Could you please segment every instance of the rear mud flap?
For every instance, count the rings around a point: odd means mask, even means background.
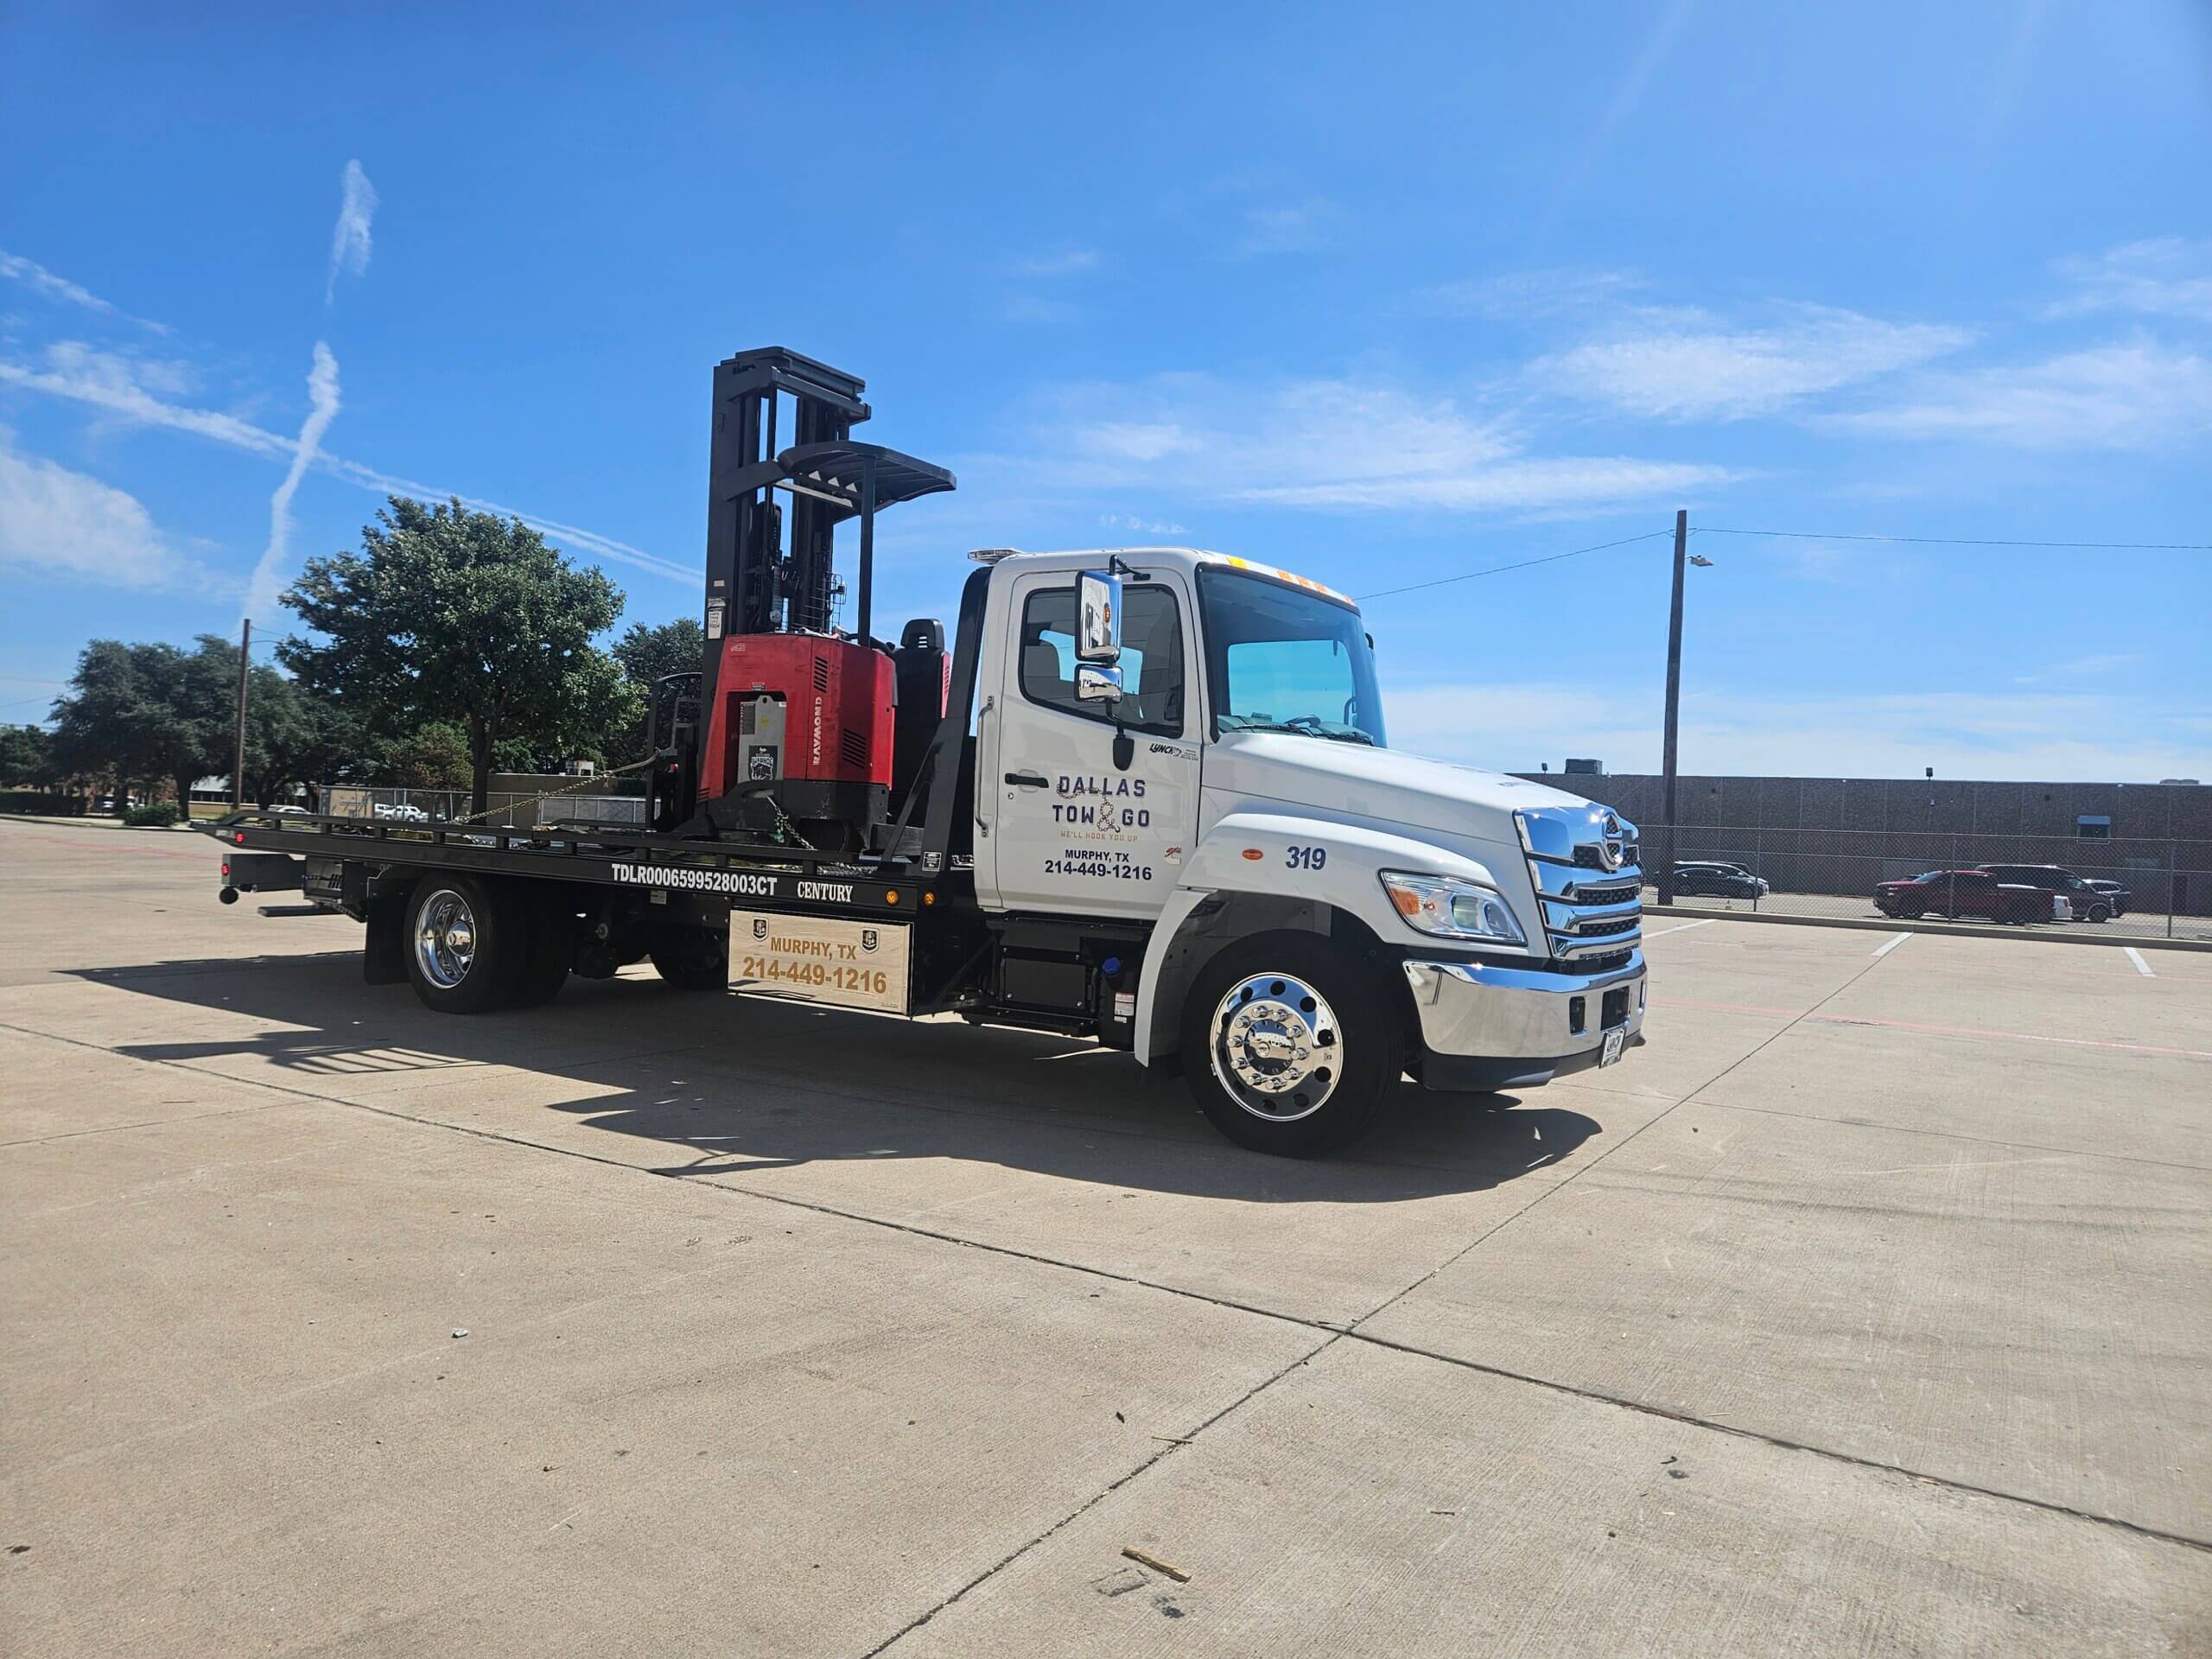
[[[363,962],[363,982],[372,986],[399,982],[406,979],[406,918],[408,892],[381,895],[369,901]]]

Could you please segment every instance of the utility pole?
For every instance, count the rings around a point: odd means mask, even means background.
[[[251,632],[251,617],[242,620],[241,651],[237,688],[232,779],[234,810],[244,806],[244,783],[243,775],[245,745],[249,664]],[[1677,616],[1679,620],[1680,596],[1680,570],[1678,560],[1677,576]],[[1669,752],[1671,758],[1671,734]]]
[[[1686,509],[1678,510],[1675,530],[1673,573],[1665,698],[1663,746],[1663,813],[1665,827],[1658,879],[1659,903],[1670,906],[1674,901],[1679,701],[1688,529]]]

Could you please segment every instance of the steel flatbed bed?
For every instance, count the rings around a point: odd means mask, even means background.
[[[868,861],[808,848],[736,844],[609,827],[569,826],[522,829],[487,825],[392,823],[335,817],[245,809],[200,827],[230,851],[422,869],[447,869],[737,900],[748,906],[808,914],[910,914],[939,901],[949,887],[972,893],[972,878],[963,869],[925,881],[906,859]],[[238,887],[257,891],[264,883],[240,880]]]

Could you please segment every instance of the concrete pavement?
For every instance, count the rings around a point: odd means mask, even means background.
[[[2183,1653],[2212,1642],[2212,1318],[2207,1296],[2212,958],[2049,950],[1929,935],[1877,958],[1878,935],[1723,922],[1655,940],[1651,1042],[1625,1063],[1491,1109],[1414,1090],[1353,1159],[1289,1165],[1241,1153],[1127,1058],[1045,1036],[671,993],[645,972],[570,987],[546,1009],[457,1020],[359,979],[354,925],[213,904],[214,848],[181,836],[0,823],[0,1650],[29,1653]],[[1181,1583],[1122,1558],[1128,1546],[1182,1567]]]

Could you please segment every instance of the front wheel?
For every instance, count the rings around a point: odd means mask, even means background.
[[[1285,1156],[1312,1157],[1344,1147],[1367,1130],[1404,1065],[1402,1034],[1377,980],[1354,959],[1313,934],[1277,931],[1240,940],[1217,954],[1198,977],[1184,1011],[1182,1042],[1185,1075],[1199,1109],[1224,1136],[1249,1149]]]
[[[2103,923],[2112,919],[2113,912],[2108,905],[2101,904],[2094,904],[2088,908],[2087,919],[2093,923]]]

